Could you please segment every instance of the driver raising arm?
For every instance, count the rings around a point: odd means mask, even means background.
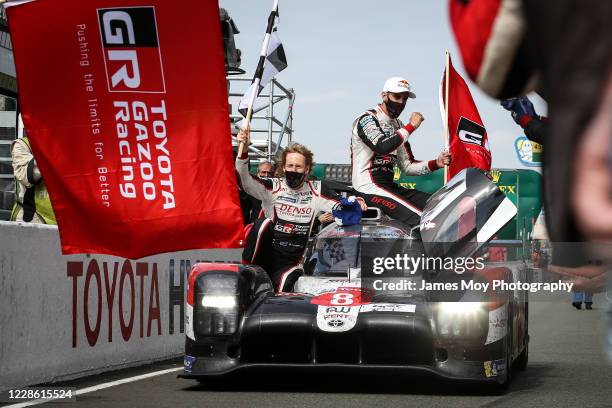
[[[396,163],[402,171],[409,175],[425,175],[450,163],[451,157],[447,151],[442,151],[436,159],[423,162],[415,159],[408,141],[409,135],[417,129],[425,118],[418,112],[412,112],[409,124],[404,125],[398,118],[409,98],[416,98],[407,80],[397,77],[392,77],[385,82],[382,93],[382,103],[359,116],[353,124],[351,147],[352,163],[352,186],[369,205],[378,207],[390,216],[411,225],[415,225],[419,223],[422,210],[430,194],[416,190],[401,187],[393,182],[394,168]]]
[[[321,212],[330,212],[338,206],[341,197],[331,190],[326,189],[321,182],[306,180],[313,163],[313,153],[303,145],[293,143],[283,151],[279,168],[283,176],[279,178],[259,178],[249,174],[247,149],[236,160],[236,167],[244,190],[250,195],[260,200],[266,219],[253,227],[247,238],[247,250],[250,246],[253,252],[248,255],[250,261],[264,267],[270,276],[277,292],[289,291],[299,276],[297,267],[306,246],[316,216]],[[249,145],[249,130],[241,130],[237,137],[238,141]],[[362,209],[366,209],[365,202],[359,198]],[[271,236],[271,244],[266,240],[265,235]]]

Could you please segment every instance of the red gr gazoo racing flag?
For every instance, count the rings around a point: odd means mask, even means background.
[[[452,158],[449,168],[447,181],[462,170],[466,168],[473,167],[487,171],[491,170],[491,154],[486,131],[468,87],[463,78],[455,71],[449,57],[449,81],[450,85],[448,95],[448,112],[449,148]],[[441,108],[443,121],[446,115],[445,104],[446,86],[445,82],[446,71],[443,76],[440,92]]]
[[[184,0],[179,3],[159,0],[93,0],[81,1],[57,0],[36,0],[6,3],[16,65],[21,105],[26,130],[58,221],[63,253],[106,253],[131,258],[193,248],[238,247],[242,226],[232,155],[227,93],[218,4],[216,0]]]

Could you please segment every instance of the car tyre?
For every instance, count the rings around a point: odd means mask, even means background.
[[[517,358],[515,362],[515,366],[517,370],[522,371],[526,370],[528,363],[529,338],[528,313],[528,302],[525,307],[525,342],[524,347],[522,351]]]
[[[509,304],[508,309],[506,343],[504,359],[506,360],[506,367],[503,379],[498,383],[493,386],[494,391],[499,394],[506,392],[509,386],[512,379],[512,353],[513,331],[512,333],[513,325],[513,315],[512,310]]]

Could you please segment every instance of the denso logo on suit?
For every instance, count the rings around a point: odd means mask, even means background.
[[[299,207],[288,204],[287,204],[282,203],[278,208],[279,211],[287,214],[294,215],[300,215],[311,214],[312,212],[312,208],[310,207]]]

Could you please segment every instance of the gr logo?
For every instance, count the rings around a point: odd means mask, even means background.
[[[461,117],[458,125],[457,132],[459,138],[462,142],[467,143],[478,145],[484,147],[484,144],[486,132],[485,128],[479,124],[463,117]]]
[[[165,93],[165,85],[154,6],[114,8],[97,9],[108,87],[110,92],[161,93]]]

